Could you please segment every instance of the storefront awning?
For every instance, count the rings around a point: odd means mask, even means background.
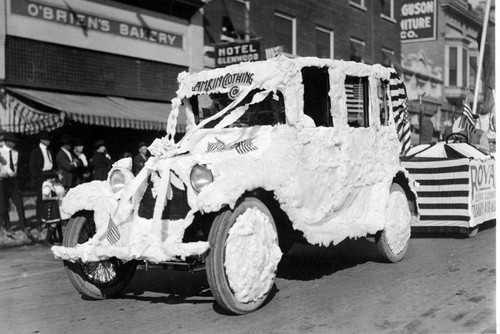
[[[86,124],[119,128],[127,128],[143,130],[156,130],[161,131],[166,129],[168,116],[171,109],[171,104],[167,103],[144,101],[115,97],[103,96],[76,95],[17,88],[7,88],[5,108],[5,113],[11,116],[8,124],[4,124],[3,117],[0,126],[6,131],[30,134],[36,133],[42,130],[52,130],[63,125],[68,120]],[[182,112],[178,120],[177,133],[184,133],[186,120]],[[54,111],[51,113],[39,110],[29,102],[44,106]],[[43,121],[38,120],[43,117]]]

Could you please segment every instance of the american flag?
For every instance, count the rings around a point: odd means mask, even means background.
[[[411,133],[409,117],[407,106],[407,98],[405,86],[396,72],[392,72],[389,81],[392,105],[395,125],[397,130],[398,138],[401,143],[401,154],[406,156],[411,146]]]
[[[474,120],[472,112],[467,102],[464,102],[464,104],[461,122],[460,123],[460,127],[465,130],[469,133],[473,131],[475,128],[475,120]]]
[[[109,224],[108,222],[107,239],[109,242],[109,243],[113,245],[117,243],[121,236],[117,226],[114,223],[110,218]]]
[[[252,138],[249,138],[242,141],[236,142],[238,143],[233,144],[233,146],[239,154],[245,154],[251,151],[257,150],[258,148],[252,144]]]
[[[221,150],[225,148],[225,143],[218,139],[219,138],[214,138],[216,139],[216,141],[215,143],[209,142],[207,145],[207,153],[210,152],[218,150]]]

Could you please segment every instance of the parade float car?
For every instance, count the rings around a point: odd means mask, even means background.
[[[323,59],[278,57],[272,60],[240,64],[196,73],[181,73],[178,78],[179,88],[173,101],[166,136],[155,140],[149,148],[153,155],[135,178],[129,171],[130,160],[119,160],[109,173],[108,180],[83,184],[69,191],[61,208],[71,215],[63,245],[51,248],[57,259],[63,259],[72,283],[81,294],[96,299],[112,297],[120,293],[131,279],[137,265],[206,270],[208,283],[216,302],[231,313],[242,314],[256,310],[266,301],[274,284],[278,263],[296,235],[314,245],[335,245],[347,238],[374,236],[382,257],[391,262],[401,261],[408,247],[411,221],[417,216],[413,186],[399,160],[400,147],[393,119],[394,110],[406,96],[396,88],[400,83],[393,70],[382,66]],[[179,142],[174,141],[178,112],[186,112],[187,132]]]
[[[418,145],[412,148],[405,157],[401,159],[403,165],[413,177],[417,183],[418,204],[419,220],[412,221],[412,232],[419,234],[431,233],[450,234],[458,234],[470,237],[474,237],[477,233],[481,224],[485,226],[496,223],[496,195],[495,172],[495,158],[483,148],[468,143],[468,136],[463,132],[449,134],[445,141],[429,144]]]

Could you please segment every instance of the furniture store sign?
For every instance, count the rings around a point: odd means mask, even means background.
[[[248,41],[250,42],[236,43],[230,43],[218,45],[215,46],[215,61],[216,67],[223,67],[228,65],[235,64],[242,62],[255,61],[259,60],[260,48],[260,41]]]
[[[400,0],[401,7],[400,8],[400,24],[401,30],[400,35],[402,43],[420,41],[428,41],[436,39],[436,25],[437,27],[436,12],[437,0],[426,1],[406,0]]]
[[[173,47],[182,48],[183,43],[182,39],[182,35],[158,30],[150,28],[95,15],[87,13],[76,11],[69,7],[65,8],[61,8],[46,4],[22,0],[11,0],[11,13],[21,15],[33,18],[65,25],[80,27],[85,31],[96,31],[144,41]]]

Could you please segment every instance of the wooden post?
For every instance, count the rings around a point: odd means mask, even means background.
[[[472,114],[477,114],[477,108],[479,92],[481,74],[482,68],[482,64],[484,56],[485,43],[488,26],[490,9],[491,4],[491,0],[487,0],[485,11],[485,14],[483,22],[483,29],[481,39],[479,58],[478,63],[478,67],[476,75],[476,79],[473,104]]]

